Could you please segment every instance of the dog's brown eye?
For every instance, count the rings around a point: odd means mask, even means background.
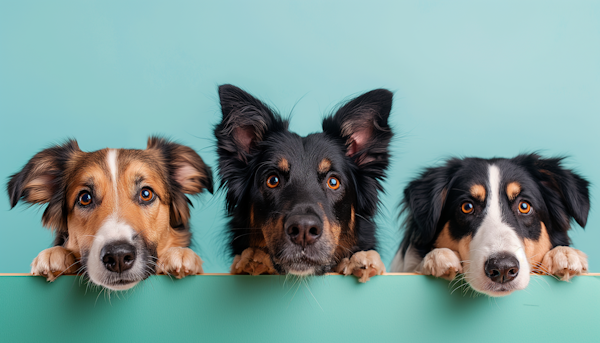
[[[474,205],[470,202],[464,202],[461,207],[463,213],[468,214],[472,213],[474,210]]]
[[[526,214],[530,213],[531,209],[531,208],[530,204],[524,201],[521,201],[519,204],[519,212],[523,214]]]
[[[267,180],[267,186],[270,188],[274,188],[278,186],[280,181],[279,182],[279,178],[275,175],[271,175]]]
[[[87,206],[91,204],[92,202],[92,197],[90,193],[88,192],[84,192],[80,194],[79,199],[79,204],[83,206]]]
[[[333,177],[330,177],[327,182],[328,187],[334,190],[337,190],[340,186],[340,182],[337,178]]]
[[[140,192],[140,199],[145,202],[151,201],[154,197],[154,193],[148,188],[143,188]]]

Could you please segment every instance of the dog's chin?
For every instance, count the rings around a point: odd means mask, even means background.
[[[142,280],[137,280],[139,281],[123,281],[115,283],[109,284],[103,284],[99,286],[101,286],[114,291],[122,291],[130,289],[139,283]]]

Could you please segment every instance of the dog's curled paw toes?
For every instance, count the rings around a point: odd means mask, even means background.
[[[567,281],[572,278],[572,277],[588,271],[588,264],[587,255],[580,250],[565,246],[558,246],[546,253],[543,259],[542,264],[549,273],[558,276],[562,281]]]
[[[352,274],[359,278],[359,282],[363,283],[368,281],[372,277],[376,275],[382,275],[385,271],[385,266],[381,260],[380,254],[373,250],[361,251],[357,252],[349,258],[344,258],[337,266],[335,270],[339,273],[344,275],[348,275]]]
[[[248,248],[243,251],[241,255],[236,255],[231,267],[231,274],[248,274],[252,275],[271,274],[277,274],[277,273],[273,266],[269,255],[261,249],[257,248]]]
[[[38,254],[31,264],[31,274],[46,277],[47,281],[52,282],[59,276],[65,273],[70,273],[74,271],[73,267],[76,263],[73,253],[61,246],[56,246],[44,250]]]
[[[203,274],[202,265],[203,261],[194,251],[189,248],[177,247],[171,247],[163,255],[159,257],[157,264],[157,273],[162,273],[172,275],[179,279],[189,275]]]
[[[437,248],[428,253],[424,258],[422,263],[422,267],[417,270],[419,272],[424,275],[430,275],[450,280],[454,279],[457,273],[462,273],[463,271],[460,259],[457,253],[447,248]]]

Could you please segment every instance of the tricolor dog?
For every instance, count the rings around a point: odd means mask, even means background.
[[[63,273],[85,273],[93,283],[114,290],[127,290],[153,273],[167,273],[181,277],[202,272],[202,259],[189,248],[191,235],[188,224],[190,215],[188,194],[199,194],[205,189],[212,193],[212,171],[191,148],[161,138],[151,137],[145,150],[121,149],[105,149],[92,152],[82,152],[74,140],[44,150],[35,155],[20,172],[11,177],[7,187],[12,208],[21,200],[31,204],[47,204],[42,219],[44,226],[51,228],[56,236],[54,247],[42,251],[33,261],[31,274],[45,276],[50,282]]]
[[[376,242],[374,216],[377,212],[378,196],[388,163],[388,144],[393,135],[387,120],[392,106],[392,93],[383,89],[374,90],[345,103],[337,112],[323,120],[321,132],[302,137],[288,130],[288,122],[259,100],[235,86],[225,85],[218,87],[223,117],[215,129],[218,146],[220,176],[227,193],[227,206],[230,216],[230,247],[234,259],[230,271],[235,274],[272,274],[319,275],[332,271],[357,275],[363,283],[373,276],[384,272],[385,268],[375,248]]]
[[[404,191],[403,210],[407,215],[404,238],[391,266],[393,271],[413,272],[453,279],[457,273],[463,273],[465,281],[476,291],[492,296],[502,296],[527,287],[531,272],[555,275],[565,281],[588,270],[587,255],[569,246],[568,230],[573,219],[583,228],[586,223],[590,205],[587,181],[572,171],[563,167],[561,158],[543,158],[536,154],[524,154],[511,159],[496,158],[492,159],[469,158],[448,160],[444,166],[426,169],[418,179],[411,181]]]

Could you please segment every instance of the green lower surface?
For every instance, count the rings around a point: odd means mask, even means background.
[[[276,276],[193,276],[178,281],[165,276],[154,276],[126,293],[107,293],[86,287],[86,282],[74,276],[63,276],[49,285],[41,277],[19,276],[0,276],[0,342],[130,341],[233,341],[237,342],[268,341],[303,342],[329,341],[360,342],[452,342],[503,342],[512,341],[569,342],[598,341],[597,327],[600,317],[600,276],[584,276],[576,278],[571,282],[560,282],[548,277],[534,276],[528,288],[503,298],[492,298],[454,291],[447,281],[423,276],[382,276],[374,278],[366,284],[359,284],[353,277],[333,276],[318,277],[301,280]]]

